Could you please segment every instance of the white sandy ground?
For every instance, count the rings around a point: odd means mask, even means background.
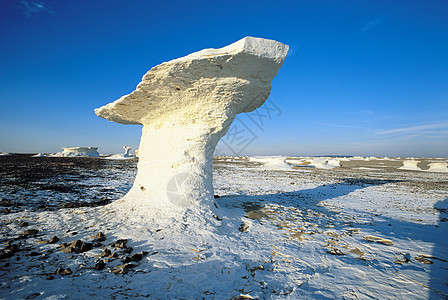
[[[0,260],[0,299],[88,299],[94,297],[98,299],[150,298],[155,299],[230,299],[245,295],[249,299],[443,299],[448,296],[448,175],[444,173],[336,168],[329,170],[312,168],[288,170],[266,170],[260,163],[239,159],[215,162],[214,176],[215,194],[222,196],[217,200],[222,209],[222,221],[204,225],[201,220],[179,220],[166,227],[144,219],[136,212],[129,214],[107,207],[68,209],[40,212],[22,211],[1,216],[0,232],[3,240],[13,238],[24,231],[18,224],[22,219],[28,221],[31,228],[40,229],[37,237],[20,240],[22,250],[9,259]],[[128,245],[134,248],[134,253],[145,251],[150,253],[128,274],[115,275],[109,271],[123,263],[117,260],[108,262],[106,268],[100,271],[92,269],[103,248],[98,248],[79,254],[68,254],[55,249],[59,244],[80,239],[89,242],[91,236],[101,230],[107,237],[104,245],[123,238],[129,239]],[[55,275],[53,280],[46,280],[59,266],[72,268],[73,274],[64,276]],[[57,244],[40,244],[54,235],[61,239]],[[30,256],[29,252],[38,252],[38,256]],[[132,183],[132,178],[124,177],[128,182]]]

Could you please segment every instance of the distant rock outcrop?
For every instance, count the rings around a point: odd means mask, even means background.
[[[55,154],[57,155],[54,156],[65,157],[98,157],[100,156],[97,150],[99,148],[97,147],[62,147],[63,151]]]

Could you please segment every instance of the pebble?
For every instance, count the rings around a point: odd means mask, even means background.
[[[73,273],[71,269],[69,268],[65,268],[65,269],[62,267],[58,268],[55,272],[55,274],[62,275],[69,275]]]
[[[47,243],[52,244],[53,244],[59,241],[60,239],[56,236],[54,236],[50,238],[47,242]]]

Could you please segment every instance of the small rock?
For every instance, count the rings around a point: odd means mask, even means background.
[[[23,234],[24,235],[28,236],[32,236],[36,235],[39,231],[36,229],[28,229],[24,231]]]
[[[55,274],[62,275],[69,275],[73,273],[71,269],[69,268],[65,268],[65,269],[61,267],[59,268],[55,271]]]
[[[52,275],[48,276],[47,275],[46,280],[53,280],[55,277]]]
[[[29,223],[25,221],[21,221],[20,223],[19,221],[19,226],[21,227],[25,227],[29,226]]]
[[[422,255],[419,255],[414,258],[419,262],[423,264],[433,264],[433,261],[427,258]]]
[[[132,261],[130,256],[125,256],[127,257],[124,257],[121,261],[125,263],[128,263]]]
[[[94,235],[90,237],[94,239],[94,241],[102,242],[106,240],[106,237],[103,232],[99,232],[95,235]]]
[[[124,274],[128,273],[129,270],[136,267],[137,265],[129,263],[121,265],[120,265],[115,268],[112,272],[112,273],[117,274]]]
[[[53,244],[59,241],[60,239],[56,236],[54,236],[50,238],[47,242],[47,243],[52,244]]]
[[[35,293],[31,294],[24,298],[25,299],[34,299],[42,294],[40,293]]]
[[[101,252],[100,257],[104,257],[112,255],[111,254],[111,250],[107,248],[105,249],[104,249],[102,253]]]
[[[117,258],[119,256],[117,252],[112,253],[109,257],[110,258]]]
[[[120,239],[115,242],[110,244],[112,247],[117,248],[124,249],[128,246],[127,245],[128,240],[126,239]]]
[[[251,227],[250,226],[247,222],[242,221],[244,222],[240,225],[239,230],[240,232],[244,232],[249,231],[247,230]]]
[[[125,254],[126,253],[130,253],[134,250],[133,249],[132,247],[127,247],[123,250]]]
[[[218,195],[214,195],[214,198],[220,198],[220,196]]]
[[[338,249],[330,249],[326,251],[328,252],[327,253],[334,255],[345,255],[345,253]]]
[[[393,245],[393,241],[379,237],[373,236],[371,236],[367,235],[369,236],[364,236],[362,239],[366,241],[373,242],[382,243],[380,244],[389,245]]]
[[[80,253],[88,251],[92,249],[93,245],[92,243],[83,242],[82,240],[76,240],[69,244],[65,243],[61,245],[61,250],[67,253]]]
[[[103,260],[99,260],[99,262],[98,260],[94,267],[95,270],[100,270],[104,269],[104,268],[106,265],[104,261]]]
[[[128,273],[128,270],[120,268],[114,268],[116,269],[112,270],[112,273],[117,275],[121,274],[125,274]]]
[[[252,268],[248,270],[252,272],[260,270],[264,270],[264,266],[262,265],[258,265],[260,266],[257,266],[253,268]]]
[[[130,259],[133,261],[137,262],[141,260],[142,260],[143,256],[143,253],[137,253],[132,255],[131,254]]]
[[[32,252],[27,255],[32,256],[37,256],[41,255],[41,253],[33,251],[34,252]]]
[[[103,246],[103,244],[102,243],[98,241],[94,241],[92,245],[93,248],[98,248]]]
[[[9,242],[8,240],[6,248],[1,250],[0,251],[0,259],[9,258],[13,256],[19,249],[17,245],[15,244],[11,244],[10,240]]]
[[[6,208],[4,208],[3,211],[4,214],[9,214],[11,212],[10,209]]]
[[[0,205],[3,206],[11,206],[13,205],[11,201],[12,200],[6,199],[2,199]]]

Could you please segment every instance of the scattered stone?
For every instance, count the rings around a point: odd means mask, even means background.
[[[129,256],[124,257],[121,261],[124,263],[128,263],[131,262],[131,257]]]
[[[94,268],[96,270],[103,270],[105,268],[106,264],[103,260],[98,260],[95,265]]]
[[[423,264],[433,264],[433,261],[425,257],[423,256],[425,255],[419,255],[414,258],[419,262]]]
[[[110,258],[118,258],[118,256],[119,256],[117,252],[112,253],[109,257]]]
[[[409,253],[399,253],[400,257],[394,254],[394,255],[396,259],[395,263],[398,264],[410,263],[411,257]]]
[[[35,293],[31,294],[24,298],[27,299],[34,299],[42,294],[40,293]]]
[[[53,280],[55,277],[52,275],[48,276],[47,275],[46,280]]]
[[[346,233],[350,236],[352,236],[356,234],[359,234],[361,229],[359,228],[346,228],[348,229],[344,229],[349,233]]]
[[[62,267],[58,268],[55,272],[55,274],[62,275],[71,275],[73,273],[71,269],[69,268],[65,268],[65,269]]]
[[[88,251],[92,249],[93,245],[92,243],[83,242],[82,240],[77,240],[70,243],[69,244],[65,243],[61,245],[61,250],[67,253],[82,253]]]
[[[143,253],[138,253],[131,255],[131,257],[130,257],[132,261],[138,262],[138,261],[142,260],[143,256]]]
[[[137,262],[138,262],[142,260],[144,256],[145,256],[149,253],[145,251],[144,251],[140,253],[136,253],[130,256],[127,256],[122,259],[122,262],[127,263],[132,262],[130,261]]]
[[[254,298],[252,296],[248,295],[240,294],[242,295],[237,296],[232,299],[236,300],[253,300]]]
[[[32,252],[27,255],[32,256],[37,256],[41,255],[41,253],[33,251],[34,252]]]
[[[259,270],[263,270],[265,269],[263,265],[258,265],[260,266],[257,266],[248,270],[251,272],[257,271]]]
[[[106,257],[111,255],[111,250],[109,248],[105,248],[107,249],[104,249],[102,253],[101,252],[100,257]]]
[[[103,232],[99,232],[95,235],[94,235],[90,237],[94,239],[94,241],[102,242],[106,240],[106,237]]]
[[[127,248],[127,245],[128,239],[120,239],[115,242],[110,244],[110,246],[115,247],[113,248],[118,248],[123,249]]]
[[[19,226],[21,227],[25,227],[29,226],[29,223],[25,221],[21,221],[20,223],[19,221]]]
[[[0,250],[0,259],[9,258],[13,256],[19,249],[17,245],[15,244],[11,244],[11,243],[9,240],[6,244],[6,246],[4,249]]]
[[[244,220],[243,219],[241,226],[240,224],[239,230],[240,232],[244,232],[248,231],[248,228],[249,230],[251,224],[248,221]]]
[[[38,234],[36,233],[40,232],[36,229],[28,229],[24,231],[22,235],[29,236],[34,236]]]
[[[128,263],[126,264],[120,265],[115,268],[115,269],[111,272],[117,275],[120,274],[124,274],[128,273],[129,270],[136,267],[138,265],[130,264],[132,263]]]
[[[327,253],[334,255],[345,255],[345,253],[338,249],[330,249],[326,251],[328,252]]]
[[[373,242],[375,242],[380,243],[386,245],[393,245],[393,241],[379,237],[373,236],[364,236],[362,239],[366,241]]]
[[[6,208],[4,208],[3,211],[4,214],[9,214],[11,212],[10,209]]]
[[[359,255],[359,257],[361,257],[362,258],[365,254],[365,252],[361,251],[358,247],[354,247],[356,248],[350,250],[349,252],[352,253]]]
[[[2,198],[1,203],[0,205],[5,207],[7,206],[11,206],[13,205],[11,201],[12,200],[7,199],[3,199]]]
[[[93,248],[98,248],[103,246],[103,244],[102,243],[98,241],[94,241],[92,245]]]
[[[50,238],[47,242],[49,244],[53,244],[57,243],[60,239],[56,236],[54,236]]]
[[[125,253],[131,253],[133,250],[133,248],[131,247],[127,247],[122,251]]]

